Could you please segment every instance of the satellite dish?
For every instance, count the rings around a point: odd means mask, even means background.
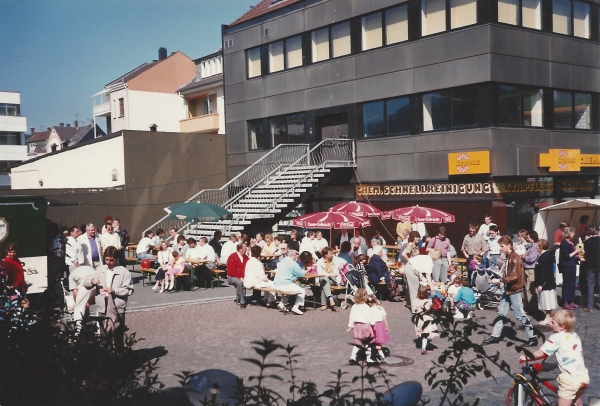
[[[385,393],[382,400],[389,402],[389,405],[394,406],[417,406],[421,397],[423,390],[422,386],[419,382],[413,381],[408,381],[395,386]]]
[[[214,393],[216,396],[216,402],[220,404],[229,402],[232,403],[231,397],[234,396],[238,378],[237,376],[227,371],[218,369],[210,369],[198,373],[192,376],[185,387],[186,393],[190,402],[194,405],[201,406],[205,399],[209,401]]]

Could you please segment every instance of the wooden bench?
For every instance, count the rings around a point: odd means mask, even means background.
[[[173,275],[175,276],[175,281],[174,285],[175,291],[176,293],[178,291],[177,286],[177,282],[179,282],[179,278],[182,277],[189,277],[190,275],[190,273],[186,271],[184,271],[181,273]],[[191,286],[191,290],[193,290],[193,282],[190,278]],[[184,290],[182,286],[182,291]]]
[[[137,257],[133,257],[127,256],[125,258],[126,262],[126,266],[131,265],[132,267],[131,271],[133,272],[135,267],[139,262],[138,258]]]
[[[157,271],[157,269],[149,268],[141,268],[141,267],[138,269],[141,274],[142,274],[142,278],[143,286],[145,286],[145,282],[146,274],[148,274],[149,282],[150,286],[152,284],[151,279],[151,278],[153,274],[155,275]]]
[[[339,297],[340,294],[346,294],[346,286],[342,286],[338,285],[336,286],[332,286],[330,287],[332,295],[337,297],[338,306],[342,307],[344,310],[345,306],[343,308],[341,305],[341,300]]]
[[[211,290],[214,286],[213,287],[214,282],[214,278],[216,275],[218,287],[219,285],[220,287],[221,275],[226,274],[226,271],[221,269],[213,268],[215,269],[210,269],[210,272],[212,276],[210,286],[211,284]]]

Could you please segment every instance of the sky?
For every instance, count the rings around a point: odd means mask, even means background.
[[[0,45],[0,91],[19,91],[21,95],[21,115],[27,117],[27,128],[35,127],[36,131],[61,123],[73,123],[76,119],[86,125],[92,120],[93,100],[91,96],[103,89],[104,85],[142,64],[158,58],[158,48],[165,47],[168,53],[179,51],[194,59],[217,51],[221,45],[221,25],[232,23],[260,0],[0,0],[0,25],[3,35]],[[97,121],[104,127],[104,119]]]

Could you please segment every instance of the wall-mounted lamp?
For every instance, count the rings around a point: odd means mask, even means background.
[[[117,181],[118,179],[118,173],[116,168],[112,170],[112,181]]]
[[[40,179],[39,182],[40,187],[43,187],[43,183],[44,184],[42,179]]]

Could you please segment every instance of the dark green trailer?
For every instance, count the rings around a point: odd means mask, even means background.
[[[8,243],[16,243],[19,247],[18,257],[24,264],[26,283],[31,284],[28,290],[28,294],[43,293],[48,289],[48,259],[47,255],[48,245],[46,234],[46,222],[47,200],[41,196],[0,196],[0,244],[3,256]]]

